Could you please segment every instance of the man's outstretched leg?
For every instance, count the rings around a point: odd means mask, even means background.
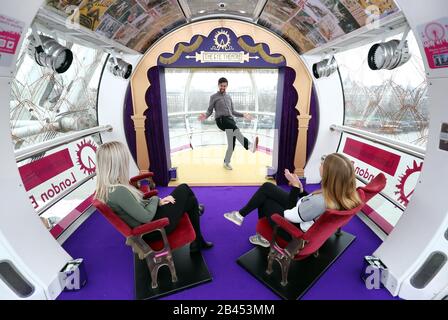
[[[258,135],[255,139],[254,142],[251,143],[246,137],[244,137],[239,128],[236,127],[236,128],[233,133],[236,138],[243,146],[246,150],[249,150],[254,153],[257,149],[258,145]]]

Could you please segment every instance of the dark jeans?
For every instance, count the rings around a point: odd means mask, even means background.
[[[227,140],[228,145],[224,162],[230,163],[231,158],[233,151],[235,147],[236,139],[241,143],[247,151],[249,147],[249,143],[248,139],[243,136],[240,130],[237,126],[235,120],[230,116],[225,116],[216,119],[216,123],[219,129],[226,132]]]
[[[175,200],[174,204],[169,203],[162,206],[159,206],[153,220],[160,219],[166,217],[169,219],[170,223],[165,229],[168,234],[175,230],[184,213],[187,213],[195,231],[197,240],[203,240],[200,227],[199,204],[197,199],[193,192],[187,184],[181,184],[174,189],[171,193],[171,195]],[[161,239],[160,233],[156,232],[144,236],[143,240],[149,241],[153,241]]]
[[[289,193],[285,191],[281,188],[271,183],[266,182],[259,188],[249,201],[239,212],[244,217],[254,210],[258,208],[258,219],[267,218],[272,228],[276,224],[272,221],[271,216],[276,213],[282,216],[285,210],[295,207],[299,199],[300,198],[307,195],[305,191],[301,193],[299,188],[295,188],[293,187]],[[288,241],[290,241],[291,237],[288,233],[281,229],[278,229],[278,235]],[[300,224],[294,224],[299,228],[300,228]]]

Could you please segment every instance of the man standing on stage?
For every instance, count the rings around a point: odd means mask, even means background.
[[[227,140],[228,145],[224,161],[224,168],[231,170],[230,161],[235,145],[236,138],[243,146],[246,150],[250,150],[253,154],[256,150],[258,145],[258,135],[253,143],[249,142],[247,138],[244,137],[237,126],[233,116],[239,117],[243,117],[248,120],[254,119],[248,114],[243,114],[234,110],[232,99],[226,92],[228,86],[228,82],[226,78],[220,78],[218,81],[218,85],[219,91],[211,96],[207,112],[200,114],[199,118],[200,122],[206,120],[215,110],[215,120],[219,129],[226,132]]]

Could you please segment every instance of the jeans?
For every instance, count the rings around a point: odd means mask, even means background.
[[[249,143],[248,139],[244,137],[240,130],[237,126],[234,119],[229,116],[225,116],[216,119],[216,122],[219,129],[226,132],[227,140],[227,149],[225,157],[224,162],[228,164],[231,159],[235,145],[236,139],[240,142],[247,151],[249,147]]]

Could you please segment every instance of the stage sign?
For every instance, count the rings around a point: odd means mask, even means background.
[[[186,58],[189,59],[195,59],[196,62],[207,63],[215,62],[220,63],[240,63],[249,62],[250,57],[248,53],[244,53],[243,51],[237,52],[208,52],[203,51],[199,52],[195,52],[195,56],[191,56],[187,55]],[[258,59],[258,56],[252,58]]]
[[[66,190],[70,189],[78,185],[82,180],[95,172],[96,166],[95,152],[97,148],[97,145],[91,136],[74,142],[52,150],[52,153],[39,159],[28,159],[18,163],[20,173],[24,187],[27,192],[34,209],[38,210],[52,202],[55,198]]]
[[[179,43],[175,45],[174,53],[164,53],[158,57],[158,65],[168,67],[196,67],[200,66],[213,67],[218,66],[235,67],[239,67],[243,64],[244,67],[262,67],[267,68],[280,67],[286,65],[286,60],[280,53],[271,53],[268,44],[262,43],[254,43],[253,39],[247,35],[238,37],[235,34],[230,28],[216,28],[210,32],[208,36],[199,35],[195,35],[191,38],[189,43]]]

